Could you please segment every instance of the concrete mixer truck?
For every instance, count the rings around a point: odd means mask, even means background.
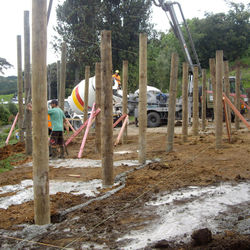
[[[80,83],[75,86],[70,96],[65,101],[69,103],[70,108],[68,111],[68,116],[69,116],[74,119],[73,120],[72,125],[73,125],[75,129],[77,129],[82,125],[83,117],[83,111],[85,107],[84,104],[85,81],[86,80],[82,80]],[[113,80],[113,113],[114,121],[118,119],[121,116],[122,112],[122,90],[118,89],[118,83],[114,78]],[[95,90],[96,92],[95,83],[95,76],[89,78],[89,90],[88,107],[90,113],[90,111],[92,106],[95,101]]]

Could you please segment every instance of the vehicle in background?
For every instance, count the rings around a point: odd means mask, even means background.
[[[213,94],[212,86],[211,82],[209,82],[208,87],[206,101],[206,117],[209,118],[214,119],[213,102],[214,99]],[[234,103],[235,89],[235,76],[231,76],[229,77],[230,89],[230,98],[232,103]],[[248,103],[248,99],[246,93],[246,91],[241,82],[240,87],[240,92],[242,100],[247,104]],[[200,118],[201,116],[201,102],[202,90],[202,86],[200,86],[199,89],[199,108]],[[247,112],[247,107],[245,107],[242,103],[240,109],[241,114],[243,114]],[[232,121],[234,121],[235,114],[233,113],[235,112],[231,112]]]
[[[162,124],[167,124],[168,118],[168,110],[169,94],[167,93],[163,93],[158,89],[154,87],[150,86],[147,86],[147,126],[150,127],[157,127],[161,125]],[[129,106],[133,105],[134,109],[134,113],[135,121],[136,126],[138,126],[138,110],[139,94],[139,90],[137,90],[134,95],[130,95],[129,98],[128,102]],[[176,101],[176,119],[179,120],[182,118],[182,98],[177,98]],[[130,111],[132,110],[131,106],[130,108],[129,107]]]
[[[82,80],[80,83],[75,86],[70,96],[69,96],[67,100],[70,108],[70,112],[69,113],[71,117],[73,120],[72,124],[75,129],[78,129],[83,123],[83,111],[85,107],[84,104],[85,81],[86,80]],[[113,121],[115,122],[122,114],[122,90],[119,90],[117,81],[113,78]],[[95,84],[95,76],[89,78],[89,83],[88,104],[88,117],[90,113],[92,106],[95,101],[95,95],[96,91]]]

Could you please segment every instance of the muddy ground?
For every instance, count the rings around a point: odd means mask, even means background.
[[[18,248],[47,249],[63,248],[80,249],[122,249],[126,242],[117,240],[131,231],[140,230],[154,222],[158,215],[150,208],[144,205],[166,191],[170,192],[191,186],[200,186],[219,185],[224,182],[237,183],[246,182],[249,186],[250,172],[250,132],[245,129],[233,133],[232,143],[229,144],[225,134],[223,141],[223,149],[215,150],[215,137],[210,123],[210,128],[205,132],[201,132],[198,137],[189,136],[188,142],[183,143],[179,132],[181,128],[176,128],[176,133],[174,139],[174,151],[168,155],[165,151],[166,145],[166,127],[147,130],[147,159],[153,161],[141,167],[137,165],[131,166],[123,164],[114,168],[114,175],[117,185],[112,189],[120,190],[105,199],[96,200],[85,206],[80,206],[93,198],[82,195],[61,192],[50,196],[51,206],[51,215],[52,225],[36,228],[34,224],[33,201],[29,201],[19,205],[12,205],[5,209],[0,209],[0,246],[4,249]],[[201,246],[192,246],[190,234],[185,236],[188,240],[171,240],[163,238],[168,243],[160,247],[154,242],[149,241],[146,249],[153,249],[158,248],[169,249],[246,249],[250,244],[250,234],[239,232],[228,222],[220,232],[213,233],[213,241]],[[81,137],[68,146],[69,155],[64,160],[63,166],[58,165],[57,161],[50,161],[50,180],[79,182],[102,178],[102,168],[84,167],[79,166],[72,168],[64,167],[70,159],[77,157],[81,142]],[[136,160],[138,156],[138,128],[130,124],[128,142],[124,145],[119,145],[113,150],[124,154],[114,154],[114,160]],[[20,184],[22,180],[32,179],[32,167],[26,163],[32,160],[28,158],[11,171],[0,174],[0,186]],[[83,158],[99,160],[101,155],[96,154],[94,144],[94,134],[91,134],[88,138],[86,147],[83,154]],[[22,152],[24,145],[18,144],[0,149],[0,156],[2,160],[15,152]],[[249,211],[232,209],[231,213],[236,221],[249,220],[250,216]],[[101,197],[113,188],[106,189],[100,189],[96,197]],[[10,196],[14,193],[0,194],[0,197]],[[126,173],[124,178],[120,173]]]

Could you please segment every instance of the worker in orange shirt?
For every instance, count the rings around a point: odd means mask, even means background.
[[[118,83],[118,89],[121,89],[121,79],[119,74],[119,70],[117,70],[116,69],[115,74],[112,75],[112,79],[113,77]]]

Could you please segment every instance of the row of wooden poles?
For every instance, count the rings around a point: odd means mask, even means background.
[[[32,0],[32,99],[33,107],[32,111],[33,129],[32,135],[33,143],[33,174],[34,196],[34,209],[35,223],[40,225],[50,223],[49,182],[49,166],[47,118],[47,66],[46,62],[47,46],[47,19],[46,0]],[[101,108],[101,115],[100,120],[96,119],[96,137],[102,140],[96,144],[97,152],[101,150],[103,178],[103,185],[106,186],[112,185],[114,181],[113,168],[113,109],[112,86],[112,58],[111,35],[111,31],[102,31],[101,36],[101,62],[96,64],[96,85],[98,96],[96,96],[96,108]],[[146,139],[147,117],[147,36],[140,33],[139,42],[139,150],[138,160],[143,165],[146,161]],[[216,110],[215,114],[216,126],[216,148],[220,148],[222,144],[222,93],[223,71],[223,51],[216,51],[216,60],[211,60],[212,64],[216,65],[216,71],[214,66],[216,89]],[[178,55],[173,52],[171,62],[170,89],[167,142],[166,151],[171,152],[173,148],[175,113],[175,107],[177,87],[178,69]],[[188,64],[184,62],[183,67],[183,140],[186,141],[188,136],[188,113],[187,109],[188,105]],[[198,135],[199,120],[198,119],[198,68],[194,66],[193,121],[193,134]],[[127,73],[125,73],[123,80],[123,95],[127,97]],[[65,79],[60,78],[60,96],[65,94],[65,86],[62,84]],[[202,71],[203,93],[205,93],[205,71]],[[127,72],[128,61],[124,61],[123,71]],[[89,76],[89,68],[86,68],[86,80]],[[203,119],[201,128],[205,129],[205,123]],[[86,107],[84,116],[87,120],[87,109]],[[60,107],[65,105],[59,101]],[[203,103],[205,99],[205,94],[203,94]],[[123,110],[127,110],[126,106],[123,106]],[[66,64],[61,69],[66,68]],[[89,92],[85,90],[86,95]],[[203,109],[203,118],[205,114]],[[62,50],[66,52],[66,48]],[[19,107],[23,105],[19,103]]]

